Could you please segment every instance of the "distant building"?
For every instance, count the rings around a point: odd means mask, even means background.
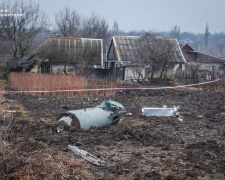
[[[93,68],[97,69],[98,68],[103,69],[103,43],[102,39],[77,38],[66,37],[51,36],[44,41],[34,53],[27,57],[26,57],[24,61],[20,61],[23,67],[23,71],[40,72],[44,73],[55,72],[64,72],[62,71],[70,72],[74,72],[78,71],[80,66],[84,66]]]
[[[141,52],[139,52],[137,46],[138,43],[143,43],[139,41],[142,41],[140,36],[113,36],[110,42],[109,49],[108,49],[106,66],[114,77],[119,78],[123,80],[130,80],[134,78],[135,78],[135,74],[133,73],[131,69],[132,63],[138,61],[140,57],[142,56],[137,54]],[[173,46],[175,48],[173,54],[168,61],[167,68],[167,76],[173,76],[174,72],[174,66],[179,67],[179,69],[184,71],[185,67],[185,62],[186,62],[183,56],[178,43],[176,39],[174,38],[154,38],[163,41],[169,41]],[[144,78],[145,77],[149,77],[149,75],[145,74],[149,67],[150,68],[149,64],[143,64],[143,66],[141,72]],[[160,74],[161,66],[157,66],[155,71],[154,74],[154,78],[159,78]],[[149,39],[150,42],[154,39]],[[154,48],[159,51],[159,48]],[[151,42],[147,43],[151,45]]]
[[[184,57],[187,62],[187,65],[199,65],[200,68],[215,73],[219,73],[220,75],[224,75],[225,73],[225,59],[223,58],[221,58],[210,55],[196,51],[189,45],[187,44],[180,44],[180,47],[182,51]]]

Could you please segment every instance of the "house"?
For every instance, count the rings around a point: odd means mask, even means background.
[[[187,62],[187,65],[192,66],[197,66],[198,64],[199,68],[200,68],[205,70],[216,74],[223,75],[225,74],[225,59],[223,58],[221,58],[210,55],[196,51],[189,45],[187,44],[180,44],[180,47],[182,51],[184,57]]]
[[[35,52],[24,58],[21,58],[20,63],[23,67],[24,72],[30,71],[31,72],[40,72],[44,73],[55,72],[72,72],[81,73],[85,71],[85,69],[90,72],[90,69],[103,69],[103,43],[102,39],[79,38],[65,37],[51,36],[41,44],[39,46]]]
[[[108,69],[114,77],[124,80],[128,80],[135,79],[142,77],[146,78],[150,77],[150,73],[153,65],[149,64],[149,59],[160,58],[161,62],[167,62],[155,65],[154,70],[153,77],[157,78],[161,77],[164,68],[166,75],[166,77],[174,75],[174,66],[179,67],[180,70],[184,71],[186,62],[181,51],[179,44],[175,38],[159,38],[136,36],[112,36],[107,54],[107,60],[104,68]],[[136,75],[138,74],[141,76]]]

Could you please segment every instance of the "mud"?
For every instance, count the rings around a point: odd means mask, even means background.
[[[67,145],[75,145],[87,151],[109,164],[105,167],[97,167],[86,162],[83,166],[90,175],[88,179],[168,179],[225,179],[225,94],[218,92],[207,92],[199,90],[192,90],[180,89],[178,90],[168,90],[118,91],[116,95],[112,100],[119,102],[125,107],[126,112],[121,115],[122,121],[120,124],[112,124],[99,128],[92,128],[88,130],[83,130],[75,127],[61,133],[56,133],[56,124],[61,113],[65,113],[70,110],[93,107],[100,104],[106,98],[98,98],[97,102],[94,98],[75,98],[35,97],[27,95],[11,95],[5,96],[6,100],[19,102],[27,112],[29,119],[21,118],[21,114],[16,114],[11,124],[11,130],[14,135],[7,137],[11,141],[15,141],[17,138],[26,140],[31,138],[36,142],[25,141],[23,148],[19,151],[32,152],[38,149],[41,143],[43,143],[55,151],[66,153],[72,158],[79,159],[80,157],[76,156],[68,150]],[[183,121],[179,121],[178,117],[146,117],[141,115],[141,107],[161,107],[166,104],[169,107],[180,106],[179,111],[182,117]],[[7,121],[1,120],[1,125],[7,125]],[[67,179],[60,176],[58,179]],[[131,116],[125,115],[132,112]],[[15,167],[13,171],[18,171]]]

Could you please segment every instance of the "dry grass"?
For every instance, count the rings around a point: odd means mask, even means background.
[[[13,149],[9,140],[14,136],[14,133],[11,128],[11,124],[13,119],[13,116],[7,114],[7,112],[3,117],[1,111],[0,118],[5,120],[3,122],[8,124],[2,125],[1,123],[0,128],[0,168],[1,170],[4,167],[8,166],[8,158],[12,158],[14,153],[17,149]],[[0,169],[0,172],[0,176],[2,176],[2,173]]]
[[[58,151],[48,146],[41,142],[37,142],[31,138],[23,141],[17,140],[16,145],[16,150],[15,145],[11,145],[11,147],[7,149],[6,155],[10,155],[4,158],[4,160],[0,164],[0,174],[3,179],[14,179],[16,176],[16,179],[22,179],[26,180],[33,179],[41,179],[45,180],[50,179],[57,179],[62,180],[71,178],[78,179],[94,179],[91,173],[86,168],[87,163],[82,159],[75,156],[71,153],[69,153]]]
[[[13,87],[14,88],[18,90],[29,91],[44,91],[65,90],[86,89],[110,88],[116,87],[116,83],[105,80],[85,80],[85,78],[77,76],[73,74],[68,75],[62,74],[42,74],[20,73],[16,73],[14,72],[10,74],[10,81]],[[97,97],[101,96],[112,97],[116,94],[114,90],[109,90],[111,91],[100,91],[78,92],[54,92],[50,95],[57,96],[65,95],[70,96],[93,97]],[[38,95],[37,93],[33,93],[33,95]],[[46,95],[50,93],[44,93]]]
[[[55,148],[50,147],[44,143],[37,141],[28,135],[28,137],[18,137],[13,129],[17,126],[17,118],[19,119],[23,118],[23,114],[18,114],[18,117],[15,118],[12,113],[2,112],[1,110],[8,110],[16,108],[17,103],[12,100],[1,99],[2,95],[0,94],[0,147],[0,179],[22,179],[26,180],[31,179],[41,179],[45,180],[50,179],[57,179],[61,180],[68,179],[94,179],[93,174],[86,168],[87,164],[84,160],[73,155],[73,153],[63,152],[53,149]],[[4,82],[1,87],[3,91],[5,88]]]
[[[7,131],[8,127],[6,127],[0,126],[0,154],[2,158],[0,158],[0,165],[7,157],[8,152],[9,154],[10,149],[9,145],[7,141],[9,135]]]

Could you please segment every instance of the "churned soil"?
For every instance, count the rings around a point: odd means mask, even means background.
[[[15,106],[10,106],[11,110],[18,111],[10,121],[2,116],[0,123],[1,127],[9,127],[10,131],[7,142],[11,143],[9,153],[16,149],[17,150],[7,157],[0,165],[0,169],[1,177],[8,179],[27,179],[30,172],[30,178],[37,179],[151,179],[159,180],[164,179],[225,179],[225,92],[208,92],[200,90],[180,89],[166,90],[140,90],[118,91],[112,100],[119,102],[124,106],[126,112],[120,115],[122,120],[120,123],[115,123],[99,128],[91,128],[87,130],[83,130],[76,127],[72,127],[67,131],[57,133],[56,128],[57,122],[61,114],[71,110],[93,107],[100,104],[104,100],[108,100],[108,98],[96,98],[36,97],[28,95],[5,95],[4,100],[2,104],[13,101],[21,106],[22,110]],[[141,108],[146,107],[162,107],[166,104],[168,107],[179,106],[179,116],[173,117],[147,117],[142,115]],[[69,150],[67,145],[75,145],[106,162],[106,166],[98,167],[87,162]],[[0,158],[6,156],[0,153]]]

